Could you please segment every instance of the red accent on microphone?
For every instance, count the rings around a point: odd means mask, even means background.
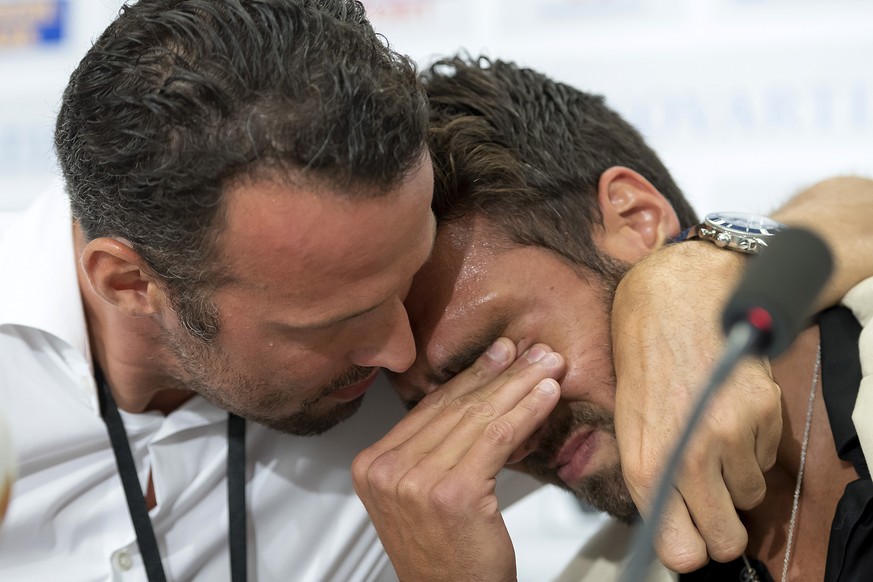
[[[760,331],[765,332],[771,331],[773,322],[772,317],[768,311],[761,307],[757,306],[750,309],[747,313],[747,322]]]

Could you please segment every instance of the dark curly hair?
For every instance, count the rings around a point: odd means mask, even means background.
[[[129,241],[167,288],[175,309],[188,330],[207,342],[218,334],[219,318],[211,303],[212,292],[221,282],[221,266],[216,241],[223,225],[222,191],[233,180],[267,171],[272,176],[290,175],[334,187],[344,195],[377,195],[402,181],[426,149],[427,104],[412,62],[395,52],[372,30],[361,3],[349,0],[146,0],[124,7],[70,76],[56,123],[55,145],[73,212],[86,238],[119,237]]]
[[[595,246],[592,235],[603,222],[597,199],[599,179],[605,170],[618,164],[635,170],[648,179],[670,202],[684,228],[697,222],[696,215],[661,161],[632,126],[606,105],[603,98],[552,80],[538,72],[503,61],[457,56],[436,62],[421,75],[431,106],[429,138],[435,173],[434,211],[439,222],[447,222],[473,214],[482,214],[513,244],[543,247],[556,254],[579,271],[580,267],[614,280],[616,273],[616,263]]]

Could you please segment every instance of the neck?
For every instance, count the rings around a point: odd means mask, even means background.
[[[782,390],[782,434],[774,467],[765,474],[767,492],[764,501],[755,509],[743,512],[742,517],[749,534],[747,554],[764,562],[776,580],[781,578],[792,507],[797,480],[819,337],[818,327],[811,327],[802,333],[787,352],[772,362],[773,377]],[[793,536],[794,540],[789,567],[789,578],[818,579],[823,579],[829,531],[837,503],[846,484],[857,477],[851,465],[840,460],[837,456],[827,414],[822,397],[822,378],[819,370],[806,455],[806,461]]]
[[[134,413],[157,410],[167,415],[193,396],[193,392],[186,389],[183,382],[168,372],[174,369],[172,358],[163,345],[160,326],[151,318],[134,318],[121,313],[110,303],[98,295],[90,284],[79,260],[85,241],[77,224],[74,228],[74,244],[77,260],[77,275],[84,308],[91,350],[95,366],[99,366],[105,376],[119,409]]]

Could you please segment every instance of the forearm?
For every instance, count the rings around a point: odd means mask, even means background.
[[[644,514],[654,495],[662,467],[708,373],[722,349],[721,311],[744,271],[748,256],[723,250],[703,240],[670,245],[635,265],[618,285],[612,312],[613,349],[617,382],[615,426],[624,475],[633,498]],[[676,492],[663,517],[665,527],[655,545],[664,564],[683,573],[698,568],[710,557],[722,560],[734,559],[744,549],[747,537],[734,508],[748,509],[760,502],[765,492],[763,473],[772,466],[782,431],[780,389],[772,381],[765,361],[756,369],[747,363],[721,390],[711,408],[719,413],[704,420],[688,449],[686,465],[674,481]],[[796,195],[772,216],[790,226],[805,226],[823,236],[835,255],[835,273],[814,309],[835,305],[851,287],[873,274],[873,180],[846,177],[825,180]]]
[[[819,309],[838,303],[848,290],[863,279],[873,276],[873,203],[873,180],[856,177],[838,177],[819,182],[794,197],[775,213],[774,218],[790,226],[803,226],[812,230],[824,238],[834,254],[834,274],[816,304]]]

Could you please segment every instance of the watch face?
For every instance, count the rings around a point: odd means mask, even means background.
[[[785,226],[767,217],[759,215],[737,212],[720,212],[710,214],[705,217],[706,222],[721,229],[745,235],[759,235],[767,236],[785,230]]]

